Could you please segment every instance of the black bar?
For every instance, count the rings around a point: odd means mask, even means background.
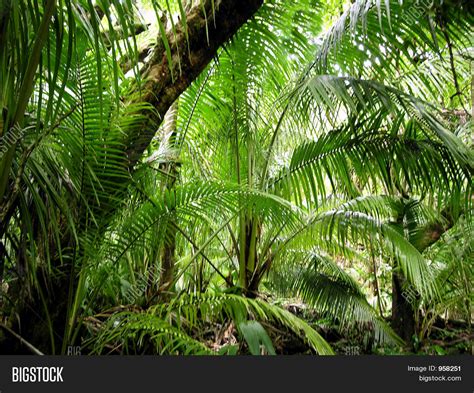
[[[281,392],[361,392],[438,393],[474,392],[474,364],[472,355],[460,356],[342,356],[328,357],[306,356],[252,357],[127,357],[81,357],[47,356],[43,357],[25,356],[0,356],[0,393],[35,392],[96,392],[131,393],[147,391],[160,392]],[[60,372],[63,382],[13,382],[12,367],[64,367]],[[25,369],[22,373],[17,370],[15,378],[38,375],[38,369]],[[54,379],[57,369],[41,371],[39,377]],[[426,381],[431,376],[439,381]]]

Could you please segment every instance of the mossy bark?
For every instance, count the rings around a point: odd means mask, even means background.
[[[167,35],[173,65],[168,63],[165,46],[160,37],[150,60],[143,69],[142,76],[145,82],[130,98],[130,102],[145,102],[151,104],[155,110],[146,112],[146,120],[139,131],[134,130],[129,133],[126,143],[128,160],[132,168],[150,143],[159,125],[170,107],[179,96],[198,76],[216,55],[218,48],[231,38],[237,31],[263,4],[263,0],[224,0],[220,1],[204,0],[201,5],[191,8],[186,17],[187,35],[181,23],[176,28],[176,34],[170,31]]]

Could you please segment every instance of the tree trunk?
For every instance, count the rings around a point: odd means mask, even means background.
[[[167,35],[171,53],[172,63],[171,68],[167,59],[165,46],[160,39],[154,50],[150,60],[143,69],[142,76],[146,82],[137,91],[137,96],[130,101],[150,103],[155,109],[154,113],[147,110],[147,121],[140,130],[131,130],[126,141],[129,166],[133,167],[149,144],[168,109],[179,96],[196,78],[216,55],[218,48],[234,35],[237,31],[263,4],[263,0],[205,0],[188,11],[186,20],[189,42],[186,38],[184,27],[180,24],[176,28],[176,34],[169,31]]]
[[[413,336],[417,333],[416,318],[417,306],[415,306],[419,296],[416,291],[407,281],[403,273],[394,262],[392,273],[392,304],[391,325],[394,330],[409,346],[413,346]],[[422,227],[415,228],[410,228],[411,234],[409,239],[410,243],[414,245],[420,253],[440,239],[443,234],[454,225],[454,220],[447,207],[441,213],[446,220],[444,225],[438,220],[428,223]],[[403,227],[403,219],[405,212],[398,217],[397,224]]]
[[[163,181],[162,192],[173,192],[176,184],[178,175],[177,158],[174,154],[176,134],[176,129],[178,110],[178,105],[176,101],[170,108],[165,117],[163,125],[162,144],[166,145],[172,155],[167,162],[160,164],[160,168],[166,177]],[[174,225],[176,218],[174,213],[167,223],[166,233],[161,258],[161,270],[159,286],[159,291],[162,299],[166,300],[169,296],[168,293],[172,286],[174,278],[175,263],[176,235],[176,230]]]
[[[397,334],[410,346],[414,335],[416,331],[415,320],[415,310],[410,300],[415,301],[414,295],[410,296],[411,292],[407,292],[405,288],[406,280],[402,274],[393,270],[392,277],[392,313],[391,317],[392,323],[392,327]]]

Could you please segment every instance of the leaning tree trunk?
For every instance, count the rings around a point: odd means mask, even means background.
[[[263,5],[263,0],[205,0],[192,8],[187,14],[187,35],[182,25],[176,26],[176,34],[171,31],[167,34],[173,65],[168,63],[165,46],[160,38],[158,43],[154,49],[150,60],[145,66],[142,76],[145,82],[130,101],[146,102],[152,105],[156,110],[152,113],[148,110],[146,123],[139,132],[135,129],[129,133],[126,143],[130,167],[134,166],[150,143],[159,124],[170,107],[179,96],[198,76],[216,55],[218,48],[234,35],[237,31]]]

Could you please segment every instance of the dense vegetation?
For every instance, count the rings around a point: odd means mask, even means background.
[[[277,0],[42,0],[0,1],[0,353],[66,354],[79,345],[82,354],[164,354],[423,353],[438,354],[471,352],[474,266],[472,217],[473,131],[474,102],[472,9],[467,1]]]

